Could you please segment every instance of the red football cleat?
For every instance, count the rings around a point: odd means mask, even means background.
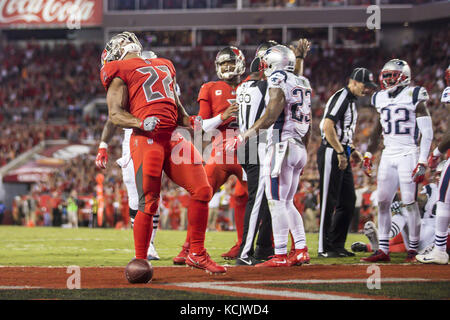
[[[290,253],[288,257],[288,261],[291,266],[298,266],[304,264],[308,264],[310,261],[310,257],[308,251],[308,249],[305,245],[305,248],[301,249],[296,249]]]
[[[229,251],[221,255],[221,257],[227,260],[233,260],[237,258],[239,256],[240,246],[239,244],[235,244]]]
[[[256,264],[255,267],[276,267],[291,266],[290,262],[288,260],[287,254],[283,254],[281,255],[277,255],[271,256],[271,259],[259,264]]]
[[[218,264],[211,259],[209,255],[206,251],[206,249],[202,249],[204,250],[198,254],[192,253],[189,254],[186,260],[186,265],[195,268],[201,269],[211,274],[221,274],[226,273],[227,269],[224,267]]]
[[[382,250],[376,250],[371,256],[363,258],[360,259],[361,262],[384,262],[382,261],[388,262],[390,261],[390,257],[389,254],[385,254]]]
[[[405,260],[406,263],[412,263],[417,262],[416,258],[417,252],[418,251],[412,250],[408,250],[407,252],[407,256]]]
[[[182,250],[180,252],[177,256],[173,258],[173,264],[178,265],[185,265],[186,263],[186,259],[189,253],[189,243],[187,246],[185,245],[182,246]]]

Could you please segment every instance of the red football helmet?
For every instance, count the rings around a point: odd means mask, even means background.
[[[229,80],[237,76],[242,75],[245,71],[245,58],[241,50],[233,46],[231,46],[223,49],[218,52],[215,61],[216,71],[219,79],[225,80]],[[234,66],[225,71],[222,71],[221,64],[227,61],[234,61]]]

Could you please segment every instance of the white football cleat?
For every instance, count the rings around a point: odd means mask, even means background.
[[[429,264],[439,264],[443,265],[448,264],[449,259],[449,255],[444,251],[441,251],[436,248],[438,247],[435,247],[432,251],[426,254],[418,255],[416,255],[416,260],[422,263]]]
[[[160,258],[154,247],[153,243],[150,243],[150,247],[149,245],[147,260],[160,260]]]
[[[379,249],[378,232],[374,223],[375,222],[369,221],[367,221],[364,226],[364,235],[367,237],[371,244],[372,248],[372,249],[374,252],[378,250]]]

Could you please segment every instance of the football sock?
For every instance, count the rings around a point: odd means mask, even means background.
[[[413,250],[417,251],[419,243],[420,235],[421,221],[420,214],[417,202],[412,203],[414,204],[406,205],[404,208],[407,214],[406,215],[407,220],[408,228],[409,243],[408,244],[409,250]]]
[[[154,243],[154,241],[156,234],[158,228],[160,215],[159,212],[159,208],[157,212],[153,216],[153,229],[150,242],[153,243]]]
[[[436,204],[435,239],[435,247],[440,251],[446,252],[447,240],[448,230],[450,218],[450,204],[445,203],[440,201],[439,200]]]
[[[272,223],[274,242],[275,245],[274,252],[277,255],[287,254],[287,248],[289,228],[289,224],[288,219],[286,214],[287,210],[286,205],[286,201],[276,200],[269,200],[268,202],[272,219]]]
[[[147,253],[150,242],[153,226],[152,227],[153,222],[153,218],[152,216],[141,211],[137,212],[134,222],[133,232],[135,249],[135,255],[137,259],[147,259]]]
[[[292,201],[286,201],[286,205],[288,212],[288,218],[289,228],[295,245],[295,249],[303,249],[306,245],[306,239],[303,221],[302,217],[295,206]]]
[[[379,203],[378,221],[379,233],[379,247],[384,253],[388,254],[389,250],[389,232],[391,228],[391,216],[390,207],[391,203],[384,201]]]
[[[391,228],[389,234],[390,238],[393,238],[399,234],[403,229],[406,223],[406,220],[404,216],[399,214],[397,214],[393,216],[391,222]]]
[[[209,207],[208,209],[208,202],[192,199],[191,200],[188,209],[188,237],[190,245],[190,252],[195,253],[200,253],[204,249],[204,245],[205,235],[207,224]]]

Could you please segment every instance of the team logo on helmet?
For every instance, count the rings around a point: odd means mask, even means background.
[[[233,46],[231,46],[223,49],[218,52],[215,60],[216,72],[219,78],[223,80],[229,80],[237,76],[242,75],[245,71],[245,58],[241,50]],[[234,61],[234,66],[231,65],[224,69],[222,68],[222,64],[228,61]]]

